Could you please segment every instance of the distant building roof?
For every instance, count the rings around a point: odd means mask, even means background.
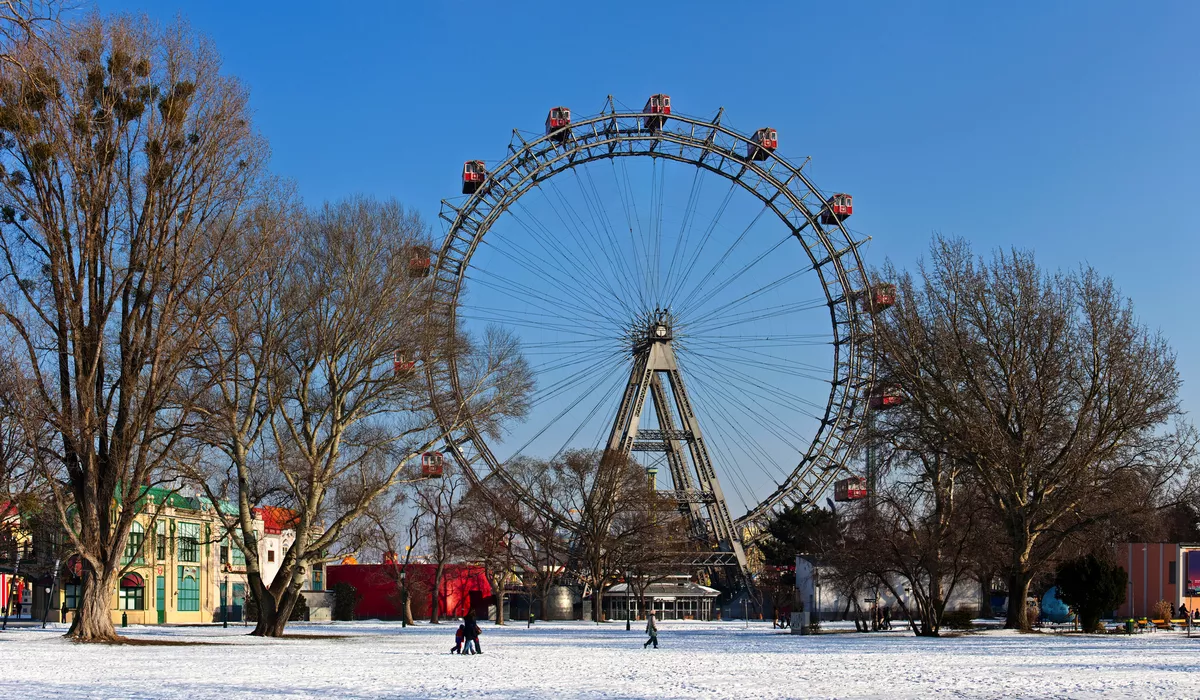
[[[689,581],[668,581],[648,584],[645,591],[645,596],[654,598],[677,597],[691,597],[714,598],[720,594],[718,590]],[[627,583],[619,583],[608,589],[607,595],[624,595],[627,588]],[[636,587],[630,593],[636,593]]]

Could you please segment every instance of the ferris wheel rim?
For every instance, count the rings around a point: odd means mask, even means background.
[[[858,297],[870,287],[870,279],[858,249],[867,239],[855,239],[839,219],[834,227],[823,225],[806,200],[825,205],[826,198],[797,166],[773,151],[758,162],[743,154],[753,139],[720,123],[723,109],[712,122],[681,114],[670,114],[665,123],[683,130],[643,128],[644,112],[619,112],[615,109],[572,122],[565,140],[555,131],[527,141],[515,128],[507,157],[487,175],[486,183],[459,207],[444,199],[440,218],[450,223],[432,273],[430,314],[439,315],[441,329],[457,329],[459,300],[472,256],[493,224],[535,186],[582,165],[603,160],[630,157],[660,158],[696,167],[724,177],[762,201],[801,243],[817,274],[829,309],[833,332],[832,377],[825,410],[807,448],[790,474],[776,485],[775,490],[734,521],[751,543],[761,532],[764,519],[779,506],[815,502],[838,475],[851,472],[846,464],[864,423],[860,418],[867,409],[861,392],[875,381],[874,361],[870,351],[874,330],[870,313],[859,309]],[[473,484],[483,481],[473,464],[485,461],[488,476],[497,475],[525,502],[558,522],[563,520],[530,495],[505,469],[471,419],[457,409],[461,395],[456,356],[449,354],[425,362],[427,382],[434,397],[450,393],[450,401],[433,401],[439,422],[447,435],[447,447]],[[788,208],[783,212],[775,201],[782,196]],[[749,173],[757,178],[757,186],[742,178]],[[770,195],[757,189],[762,185],[775,189]],[[650,143],[645,151],[635,150],[634,145]],[[791,190],[792,183],[798,183],[803,189]],[[830,266],[833,280],[823,271]],[[737,166],[735,175],[725,165]]]

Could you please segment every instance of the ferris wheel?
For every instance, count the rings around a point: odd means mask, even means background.
[[[423,364],[447,438],[446,449],[471,480],[498,479],[532,507],[547,510],[507,469],[518,456],[550,458],[572,448],[597,448],[629,455],[643,465],[658,492],[677,501],[694,534],[714,545],[705,564],[747,567],[746,551],[774,512],[796,504],[815,505],[836,481],[839,501],[863,497],[862,480],[849,468],[857,438],[871,410],[884,407],[888,388],[875,383],[872,316],[893,303],[894,288],[872,284],[859,252],[866,238],[846,228],[854,206],[850,194],[820,192],[802,168],[778,154],[779,134],[768,126],[746,135],[723,124],[724,110],[704,119],[675,113],[668,95],[653,95],[639,111],[608,99],[599,114],[575,119],[567,107],[553,107],[537,134],[516,130],[501,161],[467,160],[462,169],[462,198],[443,200],[444,241],[429,270],[434,328],[498,325],[516,335],[537,379],[527,419],[496,440],[448,407],[463,405],[459,358],[451,354],[429,358]]]

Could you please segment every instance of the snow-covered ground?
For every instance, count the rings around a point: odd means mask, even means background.
[[[803,638],[772,630],[769,624],[661,622],[659,650],[643,649],[639,625],[627,633],[623,624],[553,623],[499,627],[483,623],[483,656],[450,656],[455,625],[401,627],[394,623],[372,622],[292,625],[291,632],[315,637],[264,641],[246,637],[242,627],[132,627],[125,631],[130,638],[198,643],[167,646],[76,645],[61,639],[62,629],[12,629],[0,634],[0,693],[7,698],[175,698],[191,700],[257,697],[392,698],[723,698],[868,697],[885,698],[1200,697],[1200,638],[1188,639],[1183,633],[1161,632],[1131,636],[1029,635],[992,631],[942,639],[918,639],[900,632],[867,634],[835,633]]]

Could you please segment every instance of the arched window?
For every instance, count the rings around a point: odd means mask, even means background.
[[[144,597],[145,583],[142,576],[134,572],[130,572],[123,576],[120,582],[118,610],[144,610]]]
[[[144,539],[144,530],[141,524],[135,521],[132,525],[127,541],[122,562],[124,566],[131,562],[140,564],[144,563],[144,555],[142,551],[142,547]]]

